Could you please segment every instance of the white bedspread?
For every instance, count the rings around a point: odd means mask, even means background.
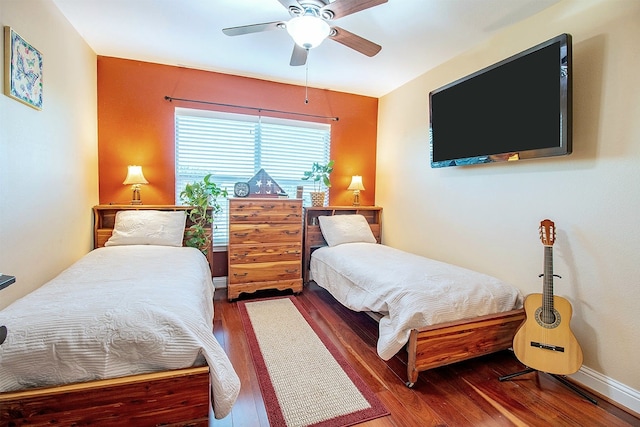
[[[379,338],[376,351],[382,359],[389,360],[408,342],[410,329],[489,314],[507,311],[522,307],[523,296],[518,289],[493,277],[466,269],[405,252],[383,245],[368,243],[348,243],[330,247],[324,247],[313,251],[311,259],[311,272],[313,280],[320,286],[326,289],[342,304],[355,311],[372,311],[384,314],[379,323]]]
[[[9,391],[189,367],[202,364],[205,359],[210,369],[214,414],[217,419],[228,414],[239,393],[239,379],[224,351],[213,335],[213,286],[206,259],[197,249],[185,247],[151,246],[136,245],[107,247],[94,250],[45,285],[0,311],[0,323],[8,328],[7,340],[0,347],[0,391]]]

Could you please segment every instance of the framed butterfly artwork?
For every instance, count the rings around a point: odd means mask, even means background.
[[[4,26],[5,54],[5,81],[4,87],[6,95],[38,110],[42,110],[43,100],[43,58],[41,53],[19,35],[9,26]]]

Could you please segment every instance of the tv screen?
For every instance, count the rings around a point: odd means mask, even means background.
[[[435,168],[564,155],[570,154],[572,150],[571,131],[572,74],[571,57],[571,35],[563,34],[429,93],[430,136],[431,142],[431,166]]]

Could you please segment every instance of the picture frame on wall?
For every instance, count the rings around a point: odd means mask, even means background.
[[[5,75],[4,90],[6,95],[35,109],[41,110],[43,105],[43,57],[41,53],[12,29],[11,27],[5,25],[4,30],[5,67],[4,74]]]

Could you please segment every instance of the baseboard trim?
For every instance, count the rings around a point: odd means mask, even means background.
[[[578,372],[568,377],[613,401],[640,415],[640,392],[625,385],[594,370],[583,365]]]
[[[224,276],[220,277],[213,277],[213,282],[215,290],[216,289],[222,289],[227,287],[227,276]]]

